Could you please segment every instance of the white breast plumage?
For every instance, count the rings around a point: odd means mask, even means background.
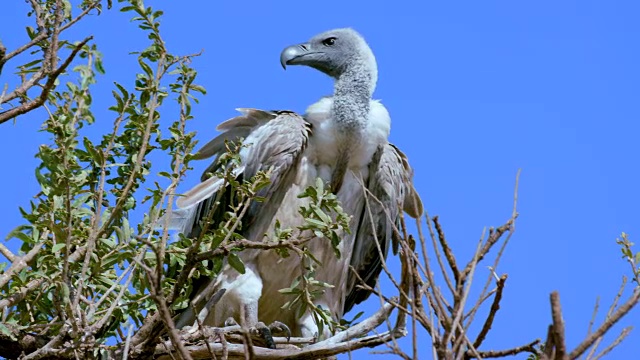
[[[312,156],[319,156],[315,161],[318,165],[333,165],[337,156],[336,129],[335,123],[331,120],[331,107],[333,103],[333,97],[323,97],[322,99],[308,107],[304,117],[308,121],[313,125],[313,136],[310,140],[308,153]],[[390,118],[389,113],[379,100],[371,100],[369,122],[365,133],[364,140],[361,144],[351,155],[349,168],[356,169],[368,165],[374,153],[381,144],[387,143],[390,130]]]

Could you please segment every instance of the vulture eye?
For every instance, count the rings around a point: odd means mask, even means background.
[[[331,46],[335,44],[336,38],[334,37],[330,37],[326,39],[321,42],[326,46]]]

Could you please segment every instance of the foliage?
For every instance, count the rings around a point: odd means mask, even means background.
[[[297,197],[310,199],[308,205],[300,207],[299,212],[305,220],[305,224],[297,228],[299,234],[306,234],[310,232],[317,237],[326,239],[330,241],[336,256],[340,258],[340,237],[342,233],[350,233],[349,225],[350,217],[343,210],[335,194],[326,189],[322,180],[318,177],[315,187],[309,187]],[[301,275],[295,279],[289,288],[280,289],[281,293],[290,295],[294,298],[286,302],[281,308],[296,308],[299,317],[311,309],[315,323],[319,326],[320,335],[324,332],[324,327],[329,326],[331,332],[335,332],[340,327],[340,322],[334,319],[328,310],[316,305],[314,301],[328,288],[332,288],[335,284],[326,283],[315,278],[316,268],[323,265],[308,248],[304,247],[299,251],[301,271]],[[328,214],[336,214],[332,217]],[[292,232],[287,230],[285,234]],[[304,239],[304,236],[297,236]]]
[[[15,261],[2,275],[2,308],[5,312],[3,331],[36,332],[42,337],[66,339],[65,350],[55,349],[57,355],[80,351],[88,355],[103,348],[107,339],[118,335],[123,342],[128,327],[140,328],[149,313],[166,304],[176,311],[185,308],[191,291],[189,279],[214,276],[226,261],[239,272],[245,271],[238,254],[245,247],[239,234],[243,212],[251,201],[260,201],[256,194],[268,183],[268,172],[261,172],[239,183],[232,171],[239,166],[239,145],[229,143],[229,152],[218,159],[221,168],[213,176],[224,178],[235,201],[225,212],[226,223],[201,223],[204,231],[193,240],[182,235],[172,242],[163,215],[171,211],[177,185],[188,169],[194,144],[194,134],[186,132],[186,123],[192,119],[192,105],[198,102],[197,94],[206,94],[205,89],[196,83],[197,73],[190,63],[195,55],[180,56],[170,53],[160,33],[161,12],[145,6],[142,1],[132,0],[124,3],[120,11],[129,13],[150,41],[148,48],[135,53],[140,70],[132,86],[115,83],[112,93],[113,130],[97,141],[83,135],[83,130],[95,124],[91,92],[104,68],[102,57],[95,44],[85,42],[80,45],[56,38],[34,41],[32,55],[44,53],[43,59],[16,66],[25,86],[49,74],[52,41],[59,41],[59,48],[79,51],[69,58],[73,66],[69,73],[63,68],[47,89],[44,107],[48,111],[41,130],[49,134],[51,142],[40,147],[36,157],[41,161],[35,172],[41,190],[29,208],[20,210],[26,222],[9,233],[7,239],[16,238],[22,242],[21,254],[27,254],[22,262]],[[310,196],[308,222],[302,230],[329,237],[337,251],[339,230],[348,229],[348,220],[333,194],[323,190],[321,181],[319,189],[309,188],[303,196]],[[32,4],[39,30],[27,28],[30,38],[38,40],[45,28],[65,29],[92,10],[102,11],[102,1],[86,1],[80,4],[80,14],[74,17],[69,3],[58,0]],[[171,157],[171,171],[155,171],[148,156],[153,152],[162,152]],[[145,208],[144,219],[138,224],[130,224],[128,214],[141,206]],[[167,118],[174,108],[166,100],[176,101],[178,114],[168,127],[163,127],[161,113]],[[163,187],[157,181],[148,189],[143,188],[153,171],[170,183]],[[288,241],[293,230],[286,229],[278,233],[277,241]],[[340,219],[335,223],[326,213],[336,210]],[[35,101],[25,93],[20,95],[22,104]],[[3,252],[12,260],[19,258],[3,246]],[[304,281],[312,288],[318,282],[307,276]],[[78,81],[59,82],[75,73]],[[11,105],[14,96],[3,97],[3,104]],[[285,244],[279,248],[284,256],[291,245]],[[312,254],[303,249],[300,255],[310,259]],[[311,300],[319,290],[311,290]]]
[[[15,262],[3,275],[2,290],[6,324],[16,325],[19,331],[37,332],[43,336],[64,335],[69,350],[94,352],[94,344],[102,344],[120,331],[120,326],[129,321],[140,327],[146,313],[157,308],[156,299],[149,295],[160,289],[167,291],[174,288],[175,280],[164,276],[149,276],[149,269],[163,269],[165,263],[178,263],[181,259],[168,244],[168,233],[154,231],[165,203],[172,203],[176,186],[188,168],[189,155],[194,145],[194,134],[185,132],[186,122],[191,119],[192,103],[199,101],[194,95],[206,93],[196,82],[197,72],[189,65],[194,55],[179,56],[169,53],[160,34],[161,11],[156,11],[140,2],[132,0],[119,10],[131,14],[151,42],[147,48],[136,54],[140,70],[132,86],[115,83],[113,93],[113,130],[96,142],[82,135],[84,128],[94,125],[91,90],[99,74],[104,72],[101,56],[95,44],[81,46],[72,70],[79,80],[50,88],[46,98],[47,116],[41,129],[50,135],[51,143],[40,146],[37,156],[41,161],[35,173],[42,190],[28,209],[20,209],[26,222],[7,235],[22,240],[21,253],[34,255],[27,262],[17,266]],[[39,25],[63,28],[93,9],[101,9],[101,1],[85,1],[80,6],[81,14],[73,18],[70,4],[60,1],[35,2],[33,14]],[[164,190],[158,183],[146,190],[142,188],[152,170],[149,154],[159,150],[171,157],[171,172],[160,172],[171,182]],[[167,128],[161,128],[161,112],[168,98],[178,103],[178,114]],[[129,224],[129,213],[138,206],[137,201],[145,192],[148,209],[141,224]],[[42,61],[18,66],[20,75],[43,71]],[[47,39],[34,44],[40,48],[33,53],[51,51]],[[58,24],[52,23],[52,18],[62,14],[65,20]],[[69,41],[60,41],[60,46],[74,47]],[[31,38],[39,36],[28,27]],[[25,96],[23,103],[32,100]]]

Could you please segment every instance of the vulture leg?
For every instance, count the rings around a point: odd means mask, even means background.
[[[323,332],[321,335],[319,332],[319,328],[315,321],[313,316],[311,312],[307,311],[300,319],[298,323],[300,331],[301,331],[302,337],[312,337],[318,339],[327,339],[331,335],[329,331],[328,326],[324,326]],[[323,303],[316,303],[315,305],[321,308],[326,309],[330,309],[327,305]]]

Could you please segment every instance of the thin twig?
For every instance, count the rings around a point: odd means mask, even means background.
[[[614,325],[634,307],[637,305],[640,300],[640,287],[635,289],[634,294],[613,313],[599,328],[580,344],[569,354],[568,358],[572,360],[576,359],[584,353],[597,339],[601,337]]]
[[[123,353],[123,360],[127,360],[128,356],[131,338],[131,337],[133,333],[133,324],[130,324],[128,328],[127,335],[125,343],[125,345]]]
[[[628,336],[632,329],[632,327],[625,327],[619,335],[610,345],[597,355],[593,358],[587,358],[587,360],[598,360],[602,358],[621,343],[624,339]]]
[[[468,319],[466,330],[468,326],[473,323],[475,315],[486,299],[490,296],[491,292],[488,293],[489,286],[492,282],[492,276],[495,271],[497,271],[498,266],[504,252],[515,230],[515,222],[518,215],[517,208],[518,201],[519,181],[521,170],[520,168],[517,172],[515,181],[513,197],[513,201],[512,214],[510,220],[512,224],[508,233],[500,248],[491,268],[491,272],[487,277],[487,279],[478,299],[479,299],[467,315]]]
[[[47,99],[51,90],[55,87],[55,82],[59,75],[63,73],[73,60],[78,53],[84,46],[89,41],[93,39],[93,36],[89,36],[77,45],[74,48],[71,53],[59,68],[52,72],[48,77],[48,79],[44,86],[42,91],[36,99],[19,106],[0,113],[0,124],[5,122],[18,116],[26,113],[42,105]],[[3,101],[10,101],[9,96]]]
[[[587,336],[589,336],[592,332],[593,327],[595,323],[595,321],[599,307],[599,303],[600,299],[601,298],[597,297],[596,300],[593,313],[588,326],[587,332]],[[602,338],[598,340],[597,340],[593,347],[591,349],[586,358],[586,359],[590,359],[595,353],[596,352],[600,342]],[[624,287],[625,282],[623,280],[623,283],[622,290]],[[611,309],[608,311],[611,312]]]
[[[438,216],[434,216],[432,220],[435,226],[436,230],[438,234],[438,238],[441,246],[454,277],[455,282],[458,283],[460,278],[460,273],[456,263],[456,261],[452,251],[448,244]]]
[[[495,316],[500,307],[500,303],[505,283],[507,279],[507,275],[505,273],[497,282],[497,290],[488,315],[481,330],[476,339],[474,343],[474,348],[479,348],[483,342],[492,326]]]
[[[48,37],[47,31],[40,31],[32,40],[9,53],[5,56],[4,60],[5,62],[27,50]],[[75,18],[67,23],[61,26],[58,30],[59,33],[61,33],[76,23],[80,20],[92,10],[96,8],[103,1],[97,0],[92,3],[80,14]],[[34,5],[33,8],[37,11],[39,10],[39,6]],[[41,17],[37,14],[36,14],[36,19]],[[35,4],[35,1],[32,1],[32,4]],[[38,27],[41,27],[39,23],[38,22]]]
[[[536,340],[528,344],[510,349],[504,350],[482,351],[477,352],[483,359],[492,358],[497,358],[511,356],[524,352],[536,353],[536,347],[541,341],[540,339],[536,339]],[[471,351],[467,351],[465,355],[469,358],[477,358]]]
[[[591,319],[589,323],[587,331],[587,335],[590,335],[592,331],[598,311],[599,307],[600,297],[597,297],[596,300],[594,307],[594,311],[593,311]]]
[[[425,268],[425,273],[428,282],[432,290],[432,299],[430,298],[431,294],[427,292],[427,298],[429,299],[430,305],[436,313],[436,318],[441,319],[445,319],[447,315],[445,308],[442,303],[444,297],[440,293],[435,281],[431,268],[427,250],[426,247],[426,243],[424,235],[422,231],[421,221],[417,220],[416,225],[420,241],[423,259],[423,263]],[[427,211],[425,209],[424,213],[429,230],[433,238],[433,231],[431,227]]]
[[[178,331],[175,327],[175,325],[172,320],[170,310],[168,309],[166,300],[161,293],[162,289],[158,288],[155,288],[152,286],[151,292],[157,306],[162,320],[166,328],[170,338],[175,348],[177,348],[179,353],[184,360],[193,360],[189,352],[186,348],[179,335]]]
[[[466,266],[469,270],[468,280],[461,294],[458,292],[463,289],[459,284],[455,295],[456,299],[452,313],[453,317],[449,328],[445,330],[444,340],[444,344],[447,344],[451,341],[457,327],[463,315],[467,297],[469,293],[476,267],[479,261],[479,257],[481,254],[481,246],[485,235],[483,229],[483,233],[478,243],[473,260]]]

